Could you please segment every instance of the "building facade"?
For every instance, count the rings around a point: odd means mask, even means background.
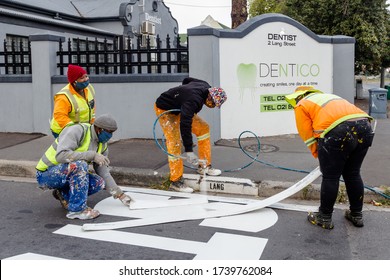
[[[317,35],[295,20],[280,14],[265,14],[249,20],[235,29],[217,29],[204,25],[188,29],[189,44],[186,50],[187,65],[182,65],[183,49],[164,49],[167,60],[155,50],[145,49],[146,61],[134,61],[131,50],[122,54],[117,50],[104,50],[96,56],[107,56],[110,51],[114,60],[95,66],[91,66],[95,62],[81,62],[82,66],[107,68],[113,65],[114,72],[88,72],[97,93],[97,115],[110,112],[120,124],[116,135],[119,139],[128,138],[149,138],[154,137],[152,130],[156,117],[153,108],[156,98],[163,92],[182,83],[183,78],[190,76],[206,80],[210,85],[224,88],[229,96],[228,100],[221,110],[204,109],[199,114],[210,124],[212,140],[236,138],[244,130],[249,130],[259,136],[269,136],[296,133],[293,110],[284,100],[284,96],[292,92],[299,85],[312,85],[325,92],[334,93],[352,101],[355,94],[354,71],[354,55],[355,39],[347,36],[325,36]],[[77,50],[66,54],[61,49],[58,42],[68,36],[73,29],[68,26],[63,31],[27,26],[13,17],[13,26],[7,26],[0,21],[2,33],[7,27],[16,30],[26,30],[31,48],[31,74],[12,75],[2,72],[6,69],[14,73],[13,65],[2,66],[2,60],[7,60],[9,55],[23,60],[24,55],[16,50],[6,54],[0,50],[0,99],[0,110],[6,118],[0,118],[0,132],[34,132],[49,133],[48,121],[51,116],[53,95],[67,83],[65,68],[70,58],[82,56],[82,51]],[[109,31],[96,23],[89,25],[67,21],[67,24],[77,25],[78,37],[84,27],[85,36],[99,35],[102,39],[107,35],[124,37],[123,32],[130,41],[140,37],[134,33],[138,30],[158,34],[157,24],[161,21],[158,17],[151,18],[150,14],[140,18],[138,27],[134,29],[124,25],[118,10],[117,23],[118,29]],[[126,7],[127,12],[133,14],[136,8],[141,9],[137,0],[133,9]],[[178,68],[186,66],[188,71],[177,71],[171,69],[172,65]],[[173,52],[178,59],[174,65],[170,58]],[[149,68],[145,71],[132,72],[133,68]],[[134,57],[140,56],[141,51],[136,49]],[[128,16],[128,22],[133,24],[133,16]],[[122,65],[115,60],[124,58]],[[0,8],[1,16],[5,13],[4,8]],[[150,55],[156,52],[156,60]],[[46,16],[45,21],[54,21]],[[98,2],[81,0],[76,2]],[[156,24],[147,26],[147,22]],[[161,67],[167,71],[158,71]],[[2,34],[16,34],[9,32]]]
[[[29,35],[47,33],[63,36],[66,40],[77,40],[85,42],[87,38],[93,39],[97,38],[101,42],[104,38],[111,39],[122,35],[126,41],[131,42],[133,48],[137,48],[137,39],[141,41],[140,47],[145,47],[149,37],[151,47],[156,47],[156,37],[159,36],[163,43],[167,36],[174,39],[178,34],[178,23],[162,0],[133,0],[129,1],[121,0],[80,0],[76,1],[64,0],[1,0],[0,5],[0,40],[6,40],[7,44],[15,43],[17,48],[20,42],[27,42]]]

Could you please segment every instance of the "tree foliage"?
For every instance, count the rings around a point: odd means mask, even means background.
[[[266,13],[281,13],[285,5],[283,0],[249,0],[249,6],[250,4],[249,11],[249,16],[252,17]]]
[[[280,12],[296,20],[304,25],[317,34],[322,35],[344,35],[356,38],[355,53],[356,71],[360,71],[364,67],[368,70],[374,73],[379,73],[380,67],[390,64],[390,41],[389,37],[390,29],[390,14],[386,4],[386,0],[278,0],[251,0],[249,12],[251,16],[258,15],[265,12]]]
[[[384,52],[383,51],[382,67],[386,68],[390,67],[390,20],[387,20],[387,32],[385,45],[386,45]],[[390,19],[390,16],[389,17]]]

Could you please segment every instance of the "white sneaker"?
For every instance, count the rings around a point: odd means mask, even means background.
[[[70,210],[66,216],[66,217],[70,219],[75,219],[86,220],[93,219],[99,216],[100,214],[100,212],[96,210],[89,207],[88,207],[82,211],[76,212],[71,212]]]
[[[221,175],[222,171],[218,169],[212,168],[211,166],[207,166],[205,170],[204,169],[200,167],[197,169],[197,173],[201,175],[205,174],[203,173],[204,171],[206,175],[213,176],[217,176]]]
[[[172,190],[179,192],[190,193],[194,192],[193,191],[193,189],[185,185],[183,180],[181,178],[179,181],[171,182],[169,189]]]

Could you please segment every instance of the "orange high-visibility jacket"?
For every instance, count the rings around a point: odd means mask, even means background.
[[[332,129],[342,122],[355,118],[367,118],[372,119],[368,114],[346,100],[334,94],[316,93],[312,93],[300,100],[294,109],[295,113],[297,130],[300,136],[311,151],[312,155],[316,158],[318,157],[317,148],[317,138],[322,138]]]
[[[54,96],[54,103],[53,116],[51,122],[51,130],[56,133],[60,133],[65,126],[70,125],[76,123],[88,123],[93,124],[95,117],[95,112],[96,108],[94,100],[95,92],[93,87],[90,83],[87,88],[84,88],[85,98],[75,91],[73,87],[69,84],[66,86]]]

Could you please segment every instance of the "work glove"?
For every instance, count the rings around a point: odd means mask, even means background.
[[[127,195],[123,193],[123,194],[119,196],[120,201],[126,206],[128,207],[130,206],[130,202],[133,201],[130,196]]]
[[[199,159],[198,158],[196,154],[192,152],[186,152],[188,153],[184,153],[183,155],[186,159],[186,161],[192,165],[197,166],[198,164]]]
[[[110,162],[108,158],[108,157],[105,156],[99,153],[96,153],[94,157],[93,161],[99,165],[100,166],[104,166],[102,165],[109,166]]]

